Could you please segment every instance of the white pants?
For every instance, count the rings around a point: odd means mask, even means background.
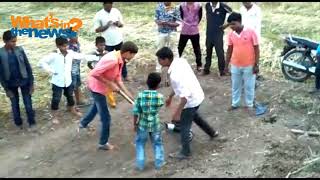
[[[176,56],[178,55],[177,41],[178,37],[177,36],[177,32],[172,32],[170,33],[159,33],[158,38],[158,50],[162,48],[163,47],[169,47],[173,52],[175,57]],[[158,62],[158,60],[156,60],[156,70],[157,72],[161,72],[161,66]]]

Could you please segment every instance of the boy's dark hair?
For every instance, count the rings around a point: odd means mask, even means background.
[[[71,27],[67,29],[67,31],[70,35],[71,36],[67,39],[76,38],[78,37],[78,33],[72,30],[74,28],[72,27]]]
[[[156,87],[160,84],[161,80],[161,77],[159,73],[153,72],[148,75],[147,84],[149,89],[153,89],[158,88]]]
[[[64,37],[60,36],[61,37],[57,37],[55,41],[57,46],[61,46],[65,44],[68,44],[68,39]]]
[[[103,2],[103,6],[105,4],[113,4],[113,2]]]
[[[98,36],[97,38],[96,36],[95,43],[96,45],[100,43],[105,43],[106,42],[104,37],[100,36]]]
[[[163,59],[167,58],[171,61],[172,61],[174,56],[172,50],[168,47],[163,47],[156,52],[156,56],[161,59]]]
[[[234,12],[232,12],[229,16],[227,20],[228,23],[231,23],[233,21],[237,21],[241,23],[242,19],[241,14]]]
[[[129,51],[131,53],[135,53],[135,55],[138,51],[138,48],[136,44],[130,41],[126,41],[128,42],[124,42],[121,47],[121,53],[124,53]]]
[[[14,34],[9,30],[8,30],[4,32],[3,35],[3,41],[6,42],[7,42],[13,39],[14,38],[16,38],[16,35]]]

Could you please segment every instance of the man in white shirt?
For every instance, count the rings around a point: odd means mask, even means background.
[[[212,138],[216,137],[218,134],[206,121],[201,118],[198,111],[199,107],[204,99],[204,93],[191,67],[185,58],[174,58],[173,53],[171,49],[167,47],[163,47],[157,51],[156,55],[158,59],[159,64],[164,67],[169,67],[168,71],[171,85],[173,90],[169,97],[166,101],[166,107],[170,106],[174,94],[180,98],[180,102],[177,108],[174,112],[172,120],[175,121],[179,121],[181,130],[180,132],[181,138],[182,150],[179,152],[170,154],[169,156],[175,158],[182,159],[186,159],[190,158],[191,154],[189,138],[189,135],[192,124],[192,120],[193,121]]]
[[[256,33],[258,37],[258,42],[260,42],[261,38],[261,27],[262,17],[261,8],[254,3],[252,2],[243,2],[243,6],[241,6],[240,11],[240,13],[242,17],[242,24],[246,27],[253,29]]]
[[[94,28],[96,33],[101,33],[104,38],[105,38],[106,42],[106,51],[110,52],[114,50],[119,51],[123,43],[123,36],[120,28],[122,28],[124,23],[123,18],[120,11],[116,8],[113,8],[113,2],[103,2],[103,4],[104,8],[97,12],[94,18]],[[127,75],[127,70],[126,63],[125,63],[122,70],[122,76],[124,80],[128,80]]]
[[[57,110],[59,109],[59,105],[62,95],[62,91],[64,91],[64,96],[67,98],[68,110],[72,113],[78,116],[83,115],[74,108],[75,102],[73,96],[72,76],[71,75],[72,63],[73,59],[80,60],[85,58],[85,56],[79,53],[75,52],[71,50],[67,50],[68,40],[63,37],[57,37],[56,42],[57,50],[41,59],[38,65],[39,66],[52,75],[51,81],[53,94],[52,95],[51,107],[53,118],[53,123],[58,125],[59,121],[57,118]]]
[[[241,6],[240,11],[240,13],[242,17],[242,23],[244,26],[245,27],[255,30],[257,37],[259,45],[261,41],[261,28],[262,16],[261,9],[256,3],[250,2],[243,2],[243,6]],[[260,80],[262,76],[258,74],[256,74],[256,79],[259,80]],[[259,82],[258,80],[256,83],[256,86],[258,86]]]

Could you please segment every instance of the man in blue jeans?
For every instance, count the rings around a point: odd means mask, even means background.
[[[164,100],[163,95],[157,92],[157,90],[161,81],[161,76],[157,73],[150,73],[147,80],[148,90],[145,90],[139,93],[136,99],[133,111],[134,122],[135,131],[137,131],[136,140],[136,165],[139,170],[144,170],[145,154],[145,145],[149,135],[153,145],[155,164],[155,169],[160,169],[164,162],[164,150],[162,141],[160,124],[159,111],[164,104]]]
[[[168,71],[170,78],[170,82],[172,86],[173,90],[169,97],[166,101],[166,106],[170,106],[173,96],[176,95],[179,97],[180,101],[179,105],[175,110],[172,119],[180,122],[180,130],[182,149],[178,152],[168,155],[173,158],[182,159],[187,159],[191,157],[191,153],[189,136],[191,127],[193,121],[212,139],[218,135],[218,131],[215,131],[200,115],[198,111],[199,108],[204,99],[204,93],[201,87],[199,82],[187,60],[183,58],[173,58],[173,53],[171,49],[167,47],[164,47],[157,51],[156,55],[158,58],[159,64],[166,67],[169,67]]]
[[[16,45],[17,40],[16,36],[12,34],[10,30],[3,33],[3,39],[5,44],[4,47],[0,48],[0,80],[1,84],[11,101],[12,110],[15,124],[19,129],[23,129],[23,123],[20,115],[19,100],[19,96],[18,89],[20,88],[22,95],[24,104],[28,119],[29,126],[30,130],[35,130],[35,113],[32,106],[32,100],[31,96],[34,90],[33,87],[34,79],[31,66],[22,47]]]
[[[108,108],[105,93],[110,89],[115,92],[119,92],[121,90],[132,99],[134,98],[127,89],[122,81],[121,72],[123,65],[125,60],[129,61],[135,56],[138,51],[138,47],[132,42],[128,41],[123,44],[120,51],[113,51],[103,56],[100,61],[96,64],[95,68],[89,73],[88,80],[88,87],[92,94],[93,100],[94,98],[94,103],[89,109],[85,116],[81,119],[78,130],[87,128],[87,127],[93,120],[99,112],[101,123],[101,130],[99,143],[98,148],[100,150],[110,150],[115,147],[109,143],[109,132],[111,121],[110,114]]]
[[[231,111],[239,108],[241,104],[242,87],[244,87],[245,95],[246,108],[250,114],[255,114],[254,104],[255,90],[255,76],[259,71],[259,61],[260,53],[258,39],[255,31],[242,25],[242,19],[241,14],[237,13],[231,13],[227,20],[230,28],[233,30],[228,35],[228,46],[226,63],[225,72],[229,71],[228,67],[230,62],[231,66],[232,94],[232,102],[231,107],[227,110]]]

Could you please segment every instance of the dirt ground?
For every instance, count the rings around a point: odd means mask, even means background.
[[[210,75],[205,77],[199,76],[199,80],[206,94],[206,98],[200,109],[203,116],[212,126],[220,132],[220,137],[210,141],[207,135],[194,124],[192,128],[195,134],[192,146],[193,157],[190,161],[185,160],[181,161],[170,159],[167,154],[179,150],[179,135],[171,132],[164,131],[163,136],[167,164],[159,171],[154,170],[153,161],[153,156],[150,143],[147,144],[147,168],[142,172],[135,171],[134,164],[135,157],[134,134],[132,127],[130,112],[132,106],[119,96],[117,109],[111,109],[112,122],[110,142],[116,145],[116,149],[111,151],[97,151],[96,147],[98,140],[99,121],[98,117],[93,121],[90,132],[78,135],[76,131],[78,119],[65,113],[61,102],[61,125],[51,125],[49,110],[37,110],[38,132],[17,131],[12,125],[0,131],[0,177],[190,177],[284,177],[291,171],[298,169],[304,159],[308,157],[309,152],[305,145],[297,141],[297,137],[291,134],[288,129],[300,124],[302,113],[287,106],[278,93],[285,90],[291,91],[290,86],[282,82],[276,82],[266,76],[256,91],[257,101],[267,103],[271,111],[261,117],[250,116],[243,108],[233,112],[226,111],[230,104],[230,77],[219,77],[214,72]],[[134,77],[133,81],[127,84],[134,93],[144,88],[144,83],[147,71]],[[171,109],[162,108],[161,113],[161,121],[169,121]],[[170,88],[161,88],[160,92],[167,96],[170,92]],[[273,123],[266,122],[272,115],[277,120]],[[319,177],[320,174],[313,174],[312,177]],[[85,112],[86,108],[80,110]]]
[[[191,160],[176,161],[169,158],[168,154],[179,150],[180,140],[179,134],[163,131],[166,160],[167,164],[159,171],[154,170],[152,148],[149,142],[146,147],[148,156],[146,169],[142,172],[137,172],[134,167],[135,155],[134,139],[135,135],[132,126],[130,111],[132,106],[119,96],[117,109],[110,109],[112,120],[110,138],[110,142],[116,146],[115,150],[105,152],[95,150],[99,136],[99,116],[92,122],[90,131],[86,134],[79,135],[76,131],[79,119],[65,112],[64,103],[60,104],[61,125],[53,125],[50,120],[49,107],[49,102],[47,108],[36,109],[36,118],[38,125],[38,132],[19,131],[15,129],[12,120],[12,115],[5,112],[0,106],[0,114],[7,119],[0,119],[0,177],[172,177],[284,177],[289,173],[302,167],[305,160],[311,159],[316,154],[320,155],[320,137],[310,137],[293,135],[288,129],[293,128],[304,130],[320,130],[318,106],[312,106],[320,103],[320,98],[316,102],[307,92],[305,84],[288,82],[276,71],[278,64],[274,60],[280,50],[273,44],[279,41],[268,41],[261,45],[261,56],[265,65],[273,67],[272,74],[262,73],[265,79],[256,90],[256,101],[268,104],[268,113],[261,117],[252,117],[243,108],[233,112],[226,112],[230,104],[231,85],[230,77],[218,77],[216,67],[211,75],[204,77],[199,76],[199,80],[205,92],[206,98],[200,109],[203,117],[216,129],[220,132],[220,137],[210,141],[207,135],[194,124],[192,128],[195,135],[191,145],[193,156]],[[317,28],[311,26],[317,17],[311,18],[312,22],[305,21],[319,4],[308,6],[303,2],[303,7],[286,8],[290,5],[282,6],[284,10],[275,8],[275,11],[264,10],[264,23],[267,30],[263,35],[274,40],[278,32],[301,32],[293,22],[304,22],[302,32],[306,32],[311,39],[317,39]],[[131,9],[123,5],[121,11],[125,12],[140,12],[139,16],[134,14],[128,13],[126,19],[130,15],[134,15],[132,19],[126,21],[124,29],[124,37],[138,43],[142,47],[135,61],[147,65],[149,60],[154,58],[154,53],[150,53],[155,47],[156,26],[152,20],[145,20],[144,8],[139,8],[135,6]],[[31,59],[36,62],[42,57],[45,51],[52,48],[52,40],[43,40],[20,38],[19,40],[30,54]],[[152,67],[137,69],[130,63],[128,69],[134,81],[127,84],[134,93],[145,88],[145,78]],[[46,15],[47,9],[46,4],[42,9],[45,13],[41,14],[40,6],[30,6],[34,3],[26,3],[24,7],[20,8],[22,14],[37,14]],[[291,177],[320,177],[320,162],[310,171],[306,171],[292,175]],[[90,23],[96,10],[93,8],[77,14],[83,18],[86,28]],[[90,49],[94,44],[88,32],[84,32],[80,39],[83,49]],[[74,11],[62,6],[54,7],[56,13],[71,17]],[[161,121],[169,121],[171,117],[171,109],[163,108],[160,113]],[[15,5],[1,4],[5,14],[18,13]],[[36,88],[45,88],[48,80],[40,74],[35,74],[38,81]],[[37,98],[45,101],[51,95],[42,90]],[[185,50],[189,60],[194,63],[192,50]],[[160,92],[167,96],[170,92],[170,88],[161,88]],[[203,53],[205,53],[205,38],[201,38]],[[9,106],[9,100],[0,98],[2,103]],[[22,105],[21,113],[25,121],[24,109]],[[80,110],[85,113],[88,107],[84,107]],[[218,61],[213,57],[213,65]],[[204,33],[205,23],[200,34]],[[287,18],[293,21],[282,21]],[[86,10],[84,6],[81,10]],[[311,110],[311,106],[316,108]],[[87,39],[83,38],[86,34]]]

